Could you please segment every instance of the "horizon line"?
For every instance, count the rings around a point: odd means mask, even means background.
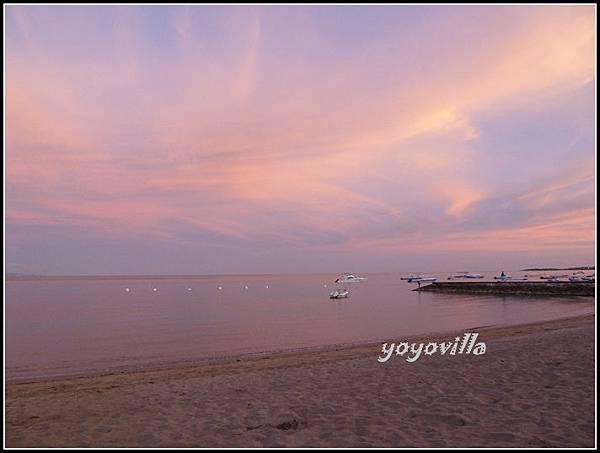
[[[326,271],[324,272],[272,272],[250,273],[239,273],[191,274],[35,274],[12,272],[6,272],[4,276],[5,280],[50,279],[144,279],[160,278],[164,279],[181,278],[213,277],[252,276],[279,276],[302,275],[340,274],[340,271]],[[580,265],[582,266],[559,267],[532,267],[517,269],[513,269],[519,271],[541,271],[564,270],[595,270],[595,265]],[[429,270],[397,271],[371,271],[359,272],[363,274],[390,274],[410,272],[414,273],[431,272],[457,272],[450,270],[441,270],[435,271]],[[487,272],[487,270],[479,270],[483,272]]]

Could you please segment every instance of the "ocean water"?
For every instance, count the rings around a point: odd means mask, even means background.
[[[333,282],[337,275],[271,275],[93,279],[7,280],[6,285],[5,312],[5,372],[8,381],[111,371],[195,361],[224,356],[370,341],[397,341],[409,335],[468,329],[491,325],[506,325],[594,313],[594,298],[557,298],[474,296],[413,292],[414,285],[400,280],[400,274],[366,274],[368,281],[349,285],[338,285]],[[350,298],[336,301],[328,298],[329,291],[342,286],[350,289]]]

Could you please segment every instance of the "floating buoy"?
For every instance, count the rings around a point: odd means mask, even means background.
[[[218,290],[222,290],[222,286],[218,286]]]
[[[322,286],[326,288],[328,286],[325,284]]]
[[[193,289],[188,287],[187,290],[190,291]]]
[[[126,293],[127,292],[130,292],[130,288],[125,288]]]
[[[248,286],[247,285],[243,288],[248,289]]]
[[[157,288],[153,288],[153,291],[156,292],[157,290]]]
[[[269,287],[269,285],[266,285],[265,288],[268,289]]]

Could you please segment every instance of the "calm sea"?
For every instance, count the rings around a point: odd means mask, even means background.
[[[224,356],[377,340],[398,340],[408,335],[459,330],[490,325],[505,325],[594,313],[594,298],[541,298],[470,296],[411,292],[415,285],[399,280],[399,274],[367,274],[368,281],[345,286],[350,289],[350,298],[333,302],[327,296],[337,286],[333,281],[337,275],[273,275],[181,277],[175,278],[103,279],[11,280],[6,282],[5,323],[6,379],[13,380],[101,372],[200,360]]]

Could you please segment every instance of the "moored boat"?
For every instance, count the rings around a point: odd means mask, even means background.
[[[340,277],[335,280],[336,283],[354,283],[366,281],[368,279],[365,277],[358,277],[351,273],[345,273]]]
[[[334,290],[334,291],[330,293],[329,297],[331,298],[329,299],[338,299],[347,298],[349,293],[349,291],[345,289],[341,290],[337,289],[339,290]]]

